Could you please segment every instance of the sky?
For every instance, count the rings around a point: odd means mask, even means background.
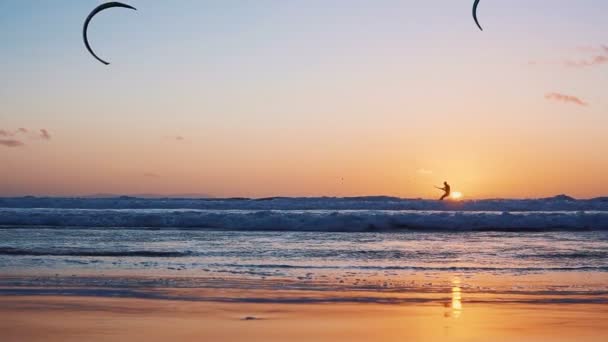
[[[608,87],[608,0],[482,0],[479,7],[480,33],[471,17],[472,0],[232,0],[198,1],[124,0],[139,10],[108,9],[92,20],[88,35],[94,50],[112,64],[104,66],[87,53],[80,33],[84,19],[101,0],[0,0],[0,196],[42,195],[63,196],[98,194],[206,194],[223,197],[384,195],[432,198],[442,193],[432,187],[446,181],[468,198],[545,197],[563,193],[582,198],[608,195],[608,100],[605,94]]]

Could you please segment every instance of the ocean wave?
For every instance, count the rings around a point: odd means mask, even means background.
[[[164,251],[147,251],[143,250],[133,251],[104,251],[90,250],[68,249],[25,249],[6,247],[0,247],[0,255],[21,256],[71,256],[94,257],[146,257],[150,258],[159,257],[169,258],[189,256],[190,252]]]
[[[538,231],[559,230],[568,231],[591,230],[608,230],[608,211],[529,211],[523,212],[491,211],[433,211],[349,210],[266,210],[256,211],[248,210],[136,209],[104,210],[82,209],[22,209],[0,208],[0,225],[6,228],[35,226],[58,227],[136,228],[151,229],[200,229],[245,230],[308,231],[333,231],[337,232],[427,230],[454,231]]]
[[[579,252],[565,252],[561,253],[557,252],[553,253],[537,253],[525,254],[517,255],[518,258],[529,259],[608,259],[608,251],[581,251]]]
[[[308,269],[313,270],[317,269],[324,270],[343,270],[392,271],[409,271],[432,272],[494,272],[515,273],[538,272],[581,272],[585,271],[608,272],[608,266],[583,266],[561,267],[501,267],[467,266],[411,266],[405,265],[381,266],[379,265],[365,266],[360,265],[356,266],[336,266],[314,265],[269,264],[212,264],[208,266],[217,267],[244,268],[253,269]]]
[[[578,200],[565,195],[560,195],[555,197],[535,199],[497,199],[450,201],[442,201],[418,199],[407,199],[387,196],[337,197],[274,197],[257,199],[239,198],[213,198],[209,199],[173,198],[140,198],[124,196],[105,198],[82,198],[38,197],[0,198],[0,208],[45,208],[68,209],[194,209],[217,210],[368,210],[425,210],[448,211],[587,211],[595,210],[600,211],[608,211],[608,197],[601,197],[590,199]]]

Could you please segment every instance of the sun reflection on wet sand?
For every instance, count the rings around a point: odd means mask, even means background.
[[[60,295],[0,296],[0,329],[3,341],[48,341],[50,335],[56,340],[106,341],[110,339],[120,340],[173,341],[289,341],[293,340],[326,342],[407,341],[441,342],[452,341],[482,342],[493,341],[511,342],[528,341],[568,342],[573,341],[605,342],[608,335],[608,310],[602,304],[545,304],[546,294],[527,294],[527,301],[510,306],[496,300],[496,293],[476,293],[474,288],[467,287],[468,280],[457,281],[448,277],[441,292],[412,293],[416,298],[433,298],[432,304],[416,300],[398,304],[341,302],[313,301],[304,304],[301,299],[309,297],[319,299],[318,294],[298,290],[226,291],[217,288],[201,289],[168,289],[179,299],[178,293],[183,293],[183,300],[154,299],[156,297],[131,298]],[[361,298],[361,292],[326,294],[331,298],[349,299],[343,295]],[[462,300],[463,288],[467,289],[467,314],[463,312]],[[436,300],[444,301],[446,318],[442,318]],[[249,302],[249,298],[263,299],[258,302]],[[294,302],[274,302],[288,299]],[[41,294],[50,292],[43,288]],[[531,302],[535,298],[542,301]]]
[[[460,285],[461,283],[459,278],[456,277],[452,279],[452,300],[451,305],[452,313],[452,317],[459,318],[461,314],[463,309],[462,304],[462,291]]]

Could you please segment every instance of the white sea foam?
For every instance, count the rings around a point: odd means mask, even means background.
[[[93,227],[171,228],[206,229],[309,231],[371,231],[416,229],[464,231],[481,230],[608,230],[608,211],[528,211],[524,212],[490,211],[430,211],[408,210],[229,210],[165,209],[76,209],[2,208],[0,212],[0,225],[7,226]]]
[[[583,229],[608,230],[608,198],[577,200],[564,195],[550,198],[538,199],[506,199],[476,200],[456,202],[398,198],[381,196],[342,198],[323,197],[313,198],[290,198],[284,197],[260,199],[235,198],[229,199],[148,199],[129,197],[95,198],[40,198],[34,197],[0,198],[0,225],[9,226],[104,227],[161,228],[204,228],[247,230],[346,231],[426,229],[449,230],[542,230],[546,229],[579,230]]]

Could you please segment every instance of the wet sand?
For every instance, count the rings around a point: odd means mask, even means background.
[[[576,341],[608,341],[608,305],[600,302],[585,303],[544,303],[536,301],[503,303],[474,300],[467,303],[459,289],[453,289],[449,296],[429,301],[406,301],[398,303],[380,303],[332,302],[288,301],[276,302],[275,298],[307,298],[310,294],[288,291],[276,295],[271,291],[254,293],[232,293],[216,289],[211,291],[219,298],[234,298],[234,301],[209,300],[186,300],[193,290],[174,295],[181,300],[149,298],[111,298],[112,294],[80,295],[46,295],[42,292],[32,296],[17,292],[4,291],[0,298],[0,329],[3,341],[253,341]],[[247,302],[238,298],[268,298],[267,302]],[[360,293],[339,295],[356,298]]]

